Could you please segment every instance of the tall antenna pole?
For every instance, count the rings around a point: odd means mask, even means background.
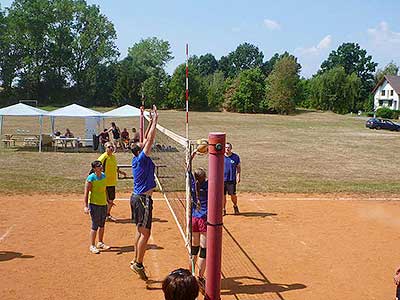
[[[188,44],[186,44],[186,138],[189,139],[189,101],[189,91],[188,68],[188,58],[189,60],[188,51]]]

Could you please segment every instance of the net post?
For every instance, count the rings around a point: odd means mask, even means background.
[[[205,299],[210,300],[220,300],[221,278],[222,237],[222,232],[223,220],[222,216],[224,185],[224,153],[226,134],[224,133],[209,133],[208,142],[209,163],[208,190],[208,210],[207,233],[207,257],[206,261],[207,277],[206,284]]]
[[[144,108],[143,104],[140,108],[140,115],[139,126],[140,142],[142,143],[144,140]]]

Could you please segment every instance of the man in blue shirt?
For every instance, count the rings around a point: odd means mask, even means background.
[[[139,275],[142,280],[147,280],[147,276],[144,269],[143,262],[149,238],[151,234],[152,216],[153,203],[152,194],[156,186],[154,174],[155,166],[150,157],[151,150],[155,139],[158,116],[157,108],[153,104],[153,109],[150,115],[150,122],[147,129],[143,143],[132,144],[131,149],[134,156],[132,160],[132,170],[134,181],[134,187],[130,202],[133,222],[136,224],[135,249],[135,257],[131,264],[130,268]]]
[[[237,202],[236,186],[240,181],[240,173],[241,171],[240,158],[237,154],[232,152],[232,144],[227,142],[225,146],[224,165],[224,204],[223,215],[226,215],[226,194],[229,194],[231,198],[233,205],[235,215],[239,214],[239,210]]]

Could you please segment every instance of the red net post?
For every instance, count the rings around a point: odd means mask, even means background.
[[[144,138],[144,106],[141,106],[140,109],[140,115],[139,130],[140,138],[140,142],[143,142]]]
[[[223,219],[222,212],[223,208],[224,176],[224,150],[226,137],[226,133],[209,133],[208,143],[209,161],[208,192],[207,248],[207,255],[206,264],[207,274],[205,299],[210,300],[220,300],[221,278],[222,237],[222,231]]]

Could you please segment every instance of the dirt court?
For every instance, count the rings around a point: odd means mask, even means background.
[[[369,198],[357,195],[240,194],[239,201],[242,214],[238,216],[228,214],[224,219],[222,283],[221,299],[278,299],[283,300],[358,299],[394,299],[395,287],[392,281],[393,270],[400,264],[400,257],[398,253],[400,221],[400,199],[388,196]],[[160,194],[155,197],[153,232],[145,261],[150,277],[149,283],[142,282],[129,268],[129,263],[134,255],[133,243],[134,227],[129,221],[130,213],[128,195],[120,195],[113,213],[120,221],[116,223],[107,223],[105,241],[113,247],[97,256],[88,252],[90,221],[88,216],[82,213],[82,195],[43,195],[0,197],[0,299],[138,299],[142,300],[163,299],[160,282],[172,269],[187,266],[186,250],[176,225]]]

